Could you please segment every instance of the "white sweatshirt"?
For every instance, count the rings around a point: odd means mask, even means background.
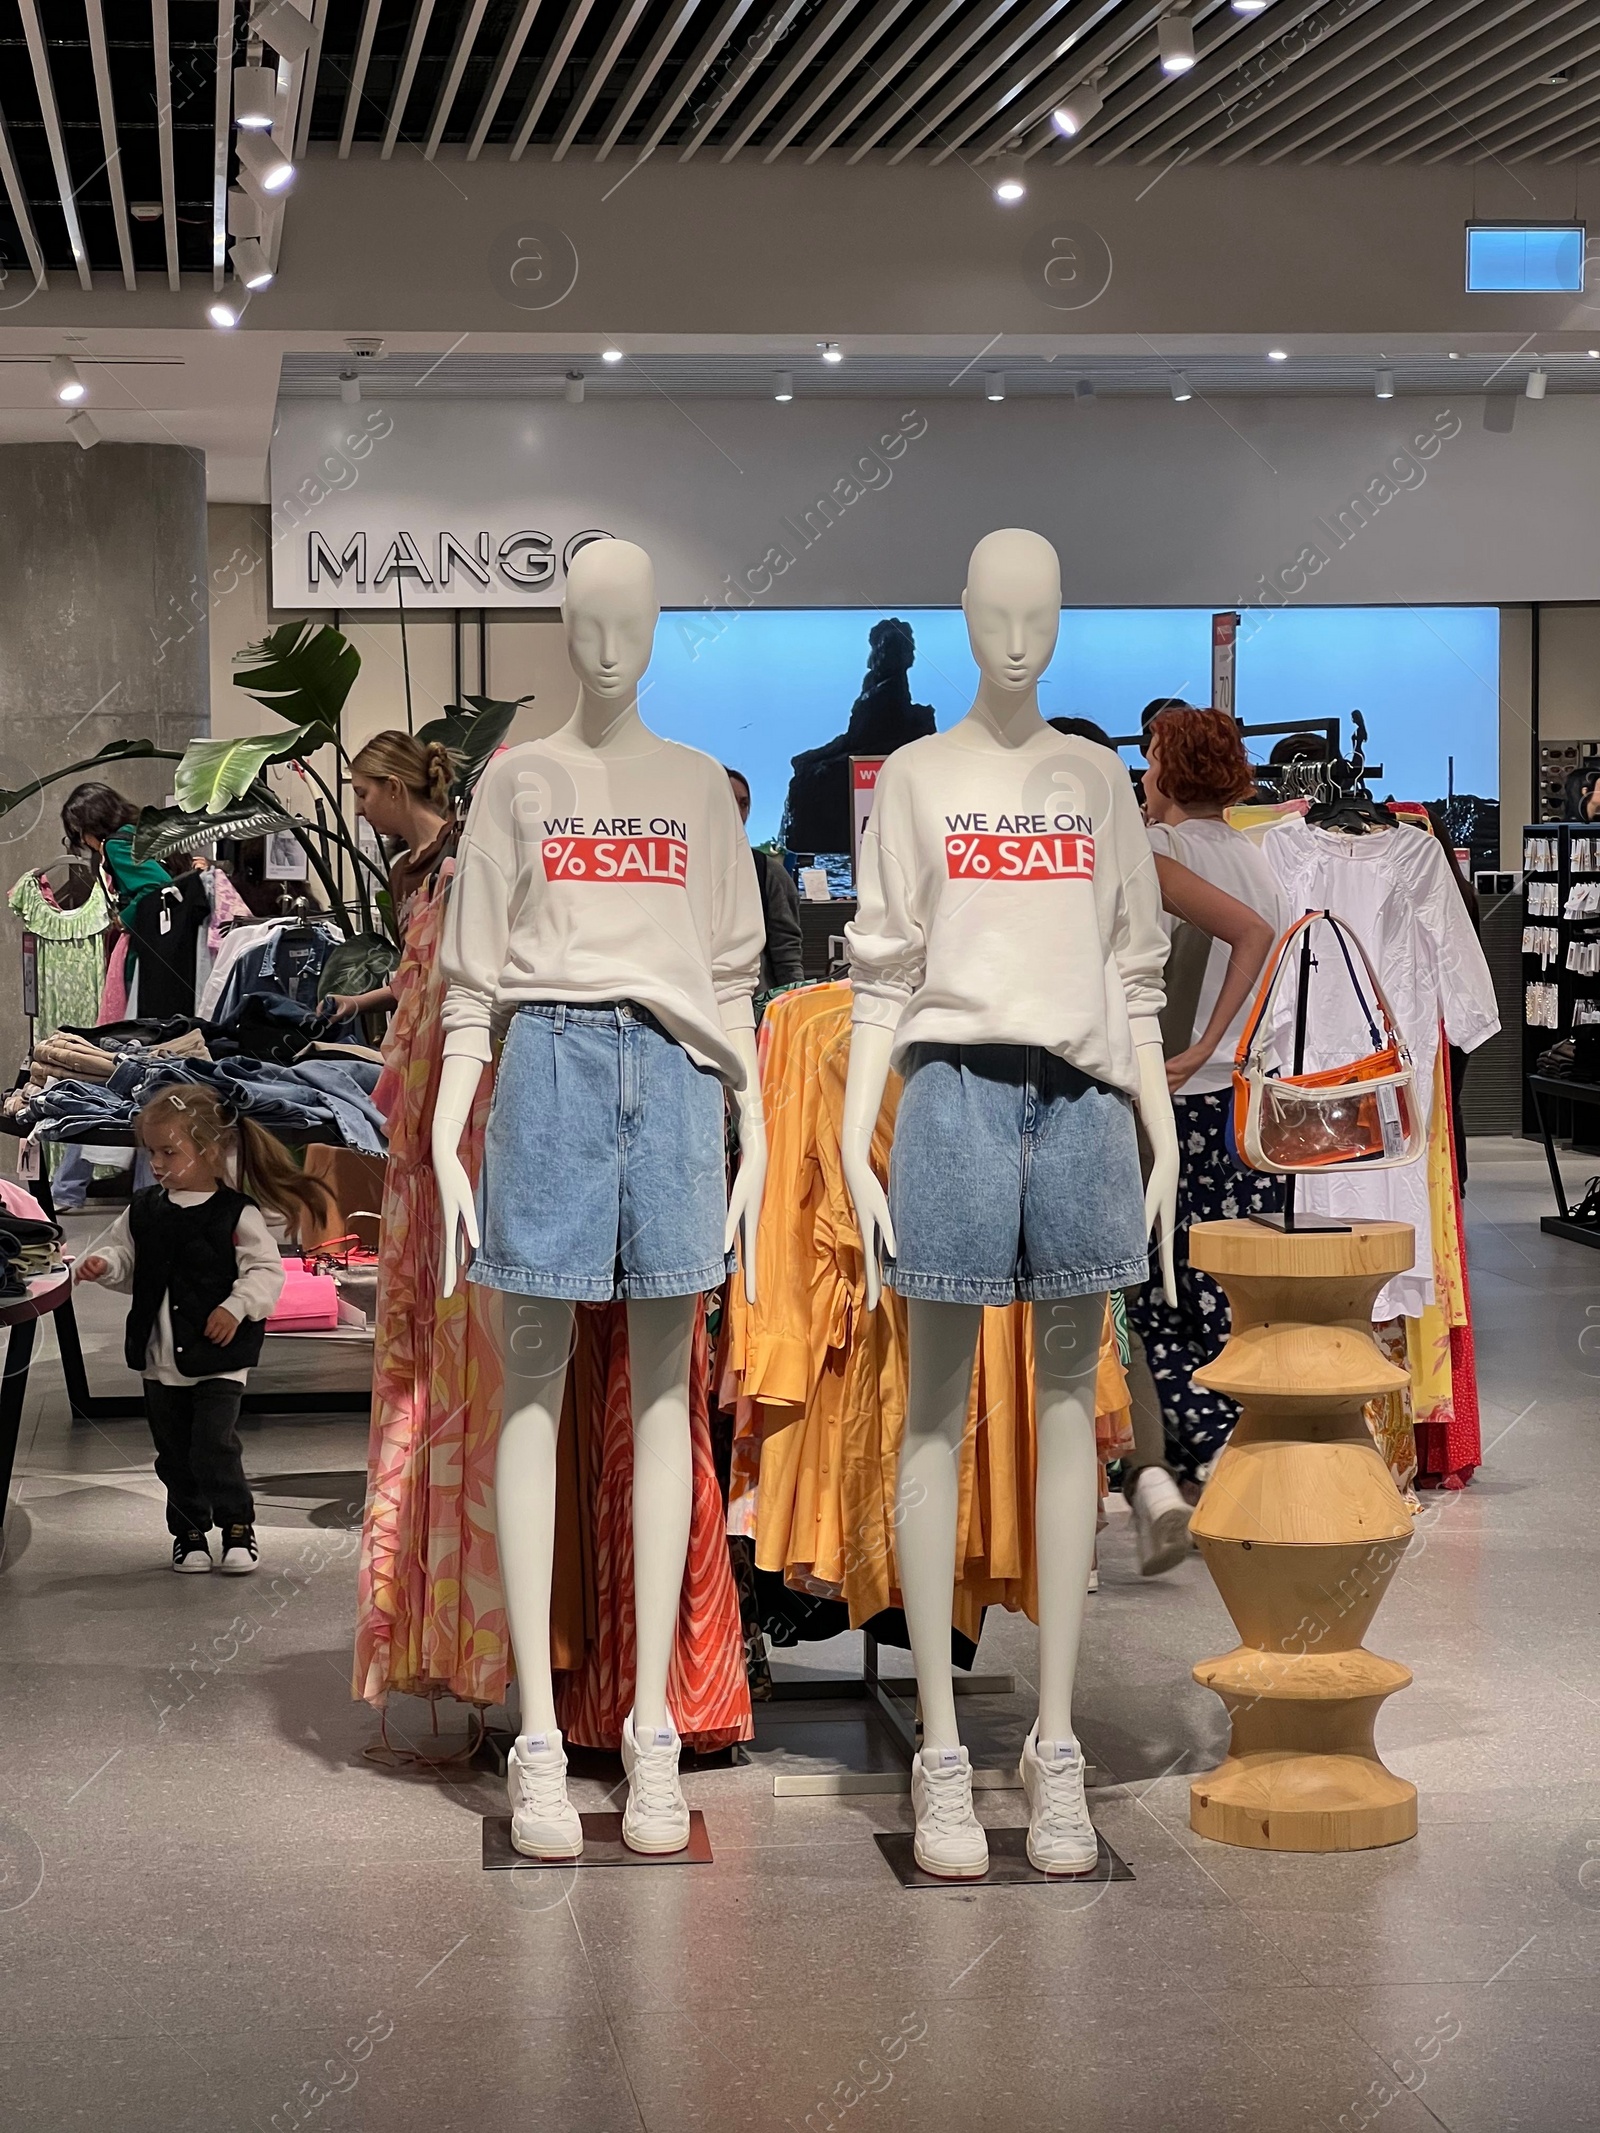
[[[446,1052],[488,1058],[492,1017],[526,1002],[636,1003],[652,1013],[693,1058],[737,1091],[745,1076],[727,1030],[754,1027],[751,1005],[766,933],[755,867],[725,770],[708,756],[639,728],[637,752],[600,754],[559,734],[509,750],[491,760],[480,779],[460,847],[443,938]]]
[[[252,1203],[242,1208],[233,1238],[238,1278],[223,1305],[239,1320],[269,1320],[286,1283],[281,1256],[261,1209]],[[90,1246],[84,1257],[98,1254],[108,1261],[107,1271],[97,1279],[101,1285],[128,1293],[133,1286],[134,1254],[128,1213],[124,1211],[112,1228]],[[169,1386],[191,1386],[198,1381],[177,1369],[169,1297],[163,1294],[156,1323],[149,1338],[143,1375]],[[209,1192],[172,1191],[168,1196],[174,1206],[185,1208],[201,1206],[214,1195]],[[245,1384],[247,1370],[213,1372],[213,1376]]]
[[[1005,747],[972,717],[895,751],[879,774],[872,816],[862,839],[858,916],[847,929],[855,994],[853,1020],[895,1030],[894,1063],[918,1042],[1013,1045],[1048,1049],[1096,1080],[1136,1095],[1140,1086],[1129,1017],[1160,1014],[1167,947],[1153,859],[1127,771],[1113,752],[1045,726],[1021,748]]]

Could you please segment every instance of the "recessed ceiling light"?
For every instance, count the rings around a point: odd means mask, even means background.
[[[1455,361],[1462,359],[1460,353],[1456,351],[1448,351],[1448,360]]]
[[[1006,382],[1004,373],[986,373],[985,382],[985,399],[992,403],[1004,402],[1006,392]]]
[[[1590,359],[1600,359],[1600,349],[1588,349],[1587,354]]]
[[[59,402],[70,406],[86,398],[86,387],[80,373],[72,361],[63,355],[51,359],[48,368],[48,376],[52,392]]]
[[[1003,204],[1011,205],[1021,201],[1027,193],[1025,161],[1019,154],[1008,154],[995,159],[995,180],[993,188],[995,198]]]
[[[824,341],[817,344],[822,360],[826,363],[837,365],[842,362],[843,356],[838,344],[830,341]]]
[[[1289,359],[1287,350],[1276,348],[1267,350],[1267,360],[1277,363],[1285,362]]]
[[[1187,17],[1175,13],[1162,16],[1157,25],[1159,58],[1162,71],[1168,75],[1177,75],[1191,70],[1197,64],[1193,28]]]
[[[274,196],[285,193],[294,186],[296,167],[263,133],[239,130],[235,137],[235,147],[241,164],[262,192]]]
[[[1394,398],[1395,390],[1393,371],[1386,369],[1379,369],[1375,376],[1375,396],[1380,400],[1388,400]]]
[[[217,299],[208,308],[208,316],[212,324],[219,329],[228,330],[236,327],[242,314],[242,307],[226,299]]]
[[[1096,70],[1085,82],[1080,84],[1052,115],[1052,123],[1065,138],[1073,138],[1085,129],[1102,110],[1104,101],[1099,86],[1104,70]]]
[[[608,347],[602,350],[602,360],[608,364],[616,364],[624,361],[624,353],[619,349],[612,347]]]
[[[1232,12],[1242,16],[1252,16],[1263,12],[1269,0],[1231,0]]]
[[[234,271],[239,280],[250,290],[257,290],[268,286],[274,278],[274,269],[264,249],[256,238],[248,238],[235,243],[232,254]]]
[[[1551,72],[1540,78],[1542,84],[1554,87],[1564,87],[1568,85],[1571,78],[1569,69],[1560,69]]]
[[[1171,393],[1174,401],[1180,403],[1188,402],[1193,396],[1191,384],[1182,371],[1173,373],[1170,382]]]
[[[774,399],[779,402],[793,401],[794,393],[792,374],[785,372],[780,372],[775,375],[774,386]]]
[[[158,200],[136,200],[128,202],[128,210],[131,218],[136,222],[143,224],[159,222],[163,215],[162,203]]]

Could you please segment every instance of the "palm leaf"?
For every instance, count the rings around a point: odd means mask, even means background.
[[[190,743],[174,776],[174,791],[179,805],[191,813],[203,811],[214,815],[247,793],[268,763],[293,757],[302,752],[301,737],[268,734],[233,740],[198,740]]]
[[[235,656],[243,670],[234,674],[234,684],[248,691],[267,708],[299,727],[327,729],[313,743],[308,735],[306,745],[319,746],[337,737],[343,707],[360,669],[360,654],[342,633],[328,625],[301,620],[287,623]]]
[[[399,960],[399,951],[394,942],[376,932],[353,933],[331,951],[318,980],[318,996],[320,1000],[332,994],[362,993],[382,986],[392,974]]]
[[[277,805],[247,799],[222,809],[217,814],[191,812],[181,807],[143,809],[134,831],[133,856],[139,860],[164,860],[171,856],[192,852],[223,838],[244,841],[291,826],[294,818]]]
[[[127,739],[110,742],[93,756],[52,771],[16,790],[0,790],[0,817],[5,815],[49,785],[78,773],[101,769],[115,761],[145,758],[179,760],[179,751],[160,749],[149,739]]]
[[[520,706],[533,700],[531,696],[509,701],[469,695],[463,703],[448,706],[443,715],[420,728],[415,738],[424,744],[439,740],[459,759],[455,791],[457,799],[464,802],[470,794],[486,762],[502,742]]]

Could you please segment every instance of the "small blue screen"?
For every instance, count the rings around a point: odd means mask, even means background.
[[[1580,226],[1469,227],[1467,233],[1467,291],[1472,292],[1533,292],[1580,293],[1584,286],[1584,227]]]

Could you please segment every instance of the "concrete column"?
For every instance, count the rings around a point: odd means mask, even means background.
[[[121,738],[147,737],[159,747],[177,749],[208,729],[208,599],[204,455],[176,445],[102,443],[87,452],[65,442],[0,445],[0,787],[11,790]],[[0,819],[0,898],[25,870],[61,856],[60,807],[73,782],[64,780]],[[8,1084],[27,1031],[21,1012],[20,925],[7,910],[0,955],[0,1081]],[[105,779],[140,804],[161,802],[171,789],[173,763],[137,761],[112,767]]]

